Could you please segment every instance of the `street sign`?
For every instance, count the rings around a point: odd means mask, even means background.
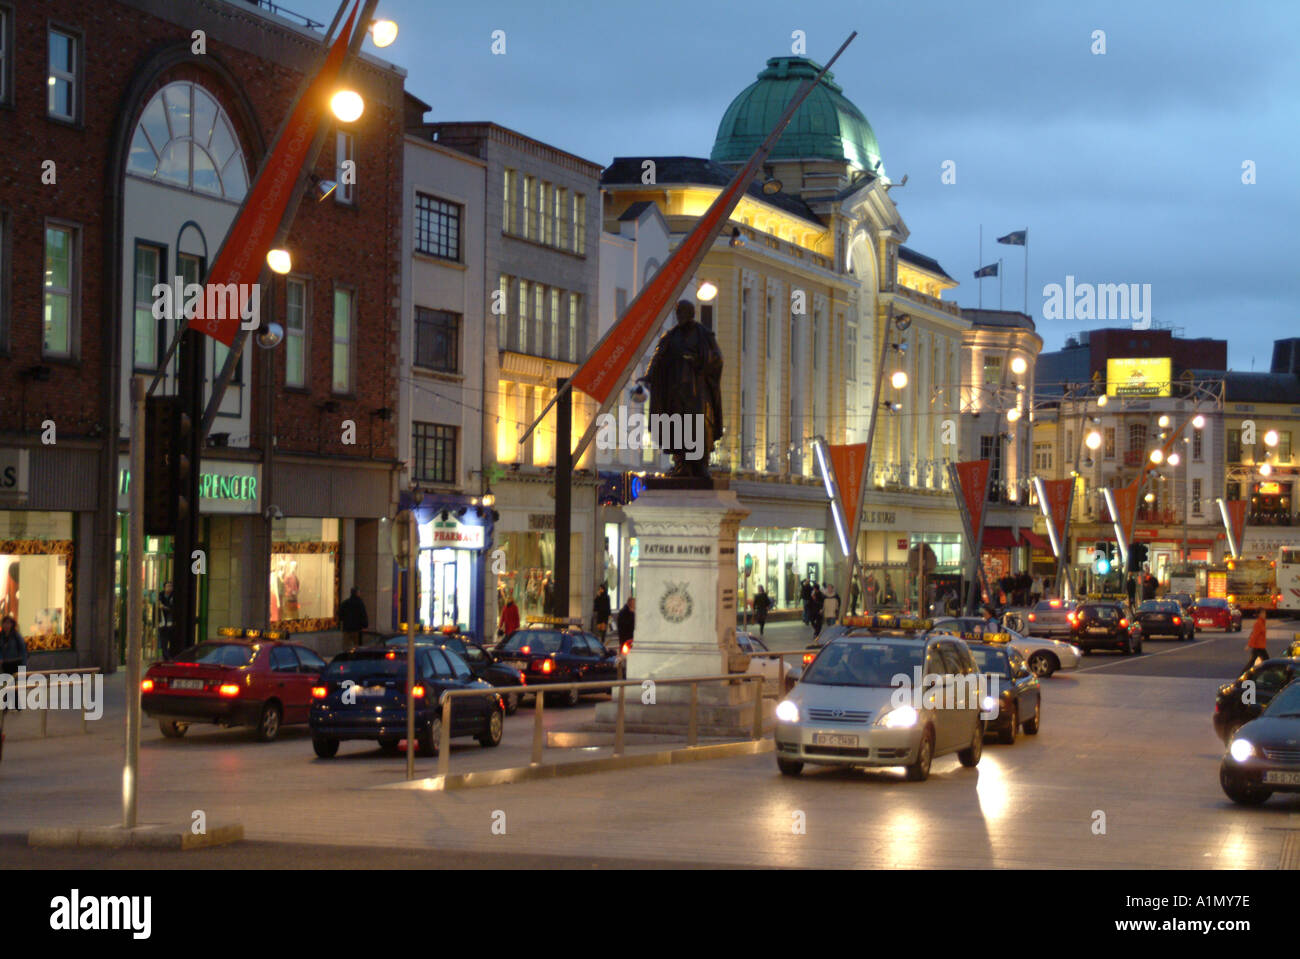
[[[406,570],[409,566],[411,552],[410,539],[411,526],[409,510],[401,510],[393,520],[390,528],[391,548],[394,559],[399,569]]]

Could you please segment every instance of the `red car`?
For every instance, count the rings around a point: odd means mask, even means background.
[[[307,724],[313,686],[327,663],[307,646],[271,640],[249,640],[223,639],[201,643],[181,653],[175,660],[151,665],[142,683],[142,710],[150,719],[157,719],[164,737],[181,738],[192,723],[213,724],[224,727],[253,726],[255,738],[265,743],[275,739],[282,724]]]
[[[1191,609],[1196,630],[1209,628],[1222,629],[1226,632],[1240,632],[1242,625],[1242,613],[1225,599],[1219,598],[1204,598],[1196,600]]]

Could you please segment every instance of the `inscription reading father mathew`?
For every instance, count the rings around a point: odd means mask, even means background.
[[[710,555],[712,551],[712,545],[662,544],[650,544],[644,547],[644,552],[648,554],[704,555]]]

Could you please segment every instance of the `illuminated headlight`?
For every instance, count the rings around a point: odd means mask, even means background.
[[[910,706],[902,706],[885,713],[877,720],[877,724],[889,728],[910,728],[916,725],[919,717],[916,709]]]
[[[1076,658],[1082,657],[1083,653],[1081,649],[1077,646],[1071,645],[1070,649],[1071,649]]]
[[[791,723],[795,723],[799,721],[799,711],[797,705],[793,702],[789,700],[784,700],[777,705],[775,713],[777,719],[782,722]]]
[[[1248,740],[1242,739],[1234,739],[1229,748],[1229,752],[1233,759],[1238,762],[1244,762],[1252,756],[1254,752],[1254,747]]]
[[[997,711],[998,700],[991,696],[985,696],[981,704],[983,713],[991,713]]]

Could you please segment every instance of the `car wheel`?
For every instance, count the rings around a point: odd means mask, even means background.
[[[1040,678],[1049,678],[1059,667],[1059,662],[1055,656],[1044,651],[1038,651],[1031,656],[1027,664],[1032,672]]]
[[[977,719],[975,732],[970,746],[958,752],[958,758],[962,765],[969,768],[977,766],[982,755],[983,744],[985,729],[984,721]]]
[[[933,732],[927,729],[924,733],[918,749],[918,756],[914,763],[906,767],[907,780],[915,782],[925,781],[929,776],[933,758]]]
[[[506,715],[513,715],[517,712],[522,697],[518,694],[509,694],[505,699]]]
[[[783,775],[788,776],[795,777],[799,776],[803,768],[803,763],[795,761],[777,758],[776,762],[779,770]]]
[[[1225,794],[1235,803],[1250,806],[1260,805],[1269,799],[1272,794],[1272,790],[1247,784],[1221,766],[1220,775],[1220,783]]]
[[[494,709],[489,717],[487,730],[478,737],[478,742],[485,747],[497,747],[502,740],[504,716],[502,710]]]
[[[177,739],[184,736],[189,727],[189,723],[184,723],[166,720],[159,720],[159,728],[163,736],[167,738]]]
[[[1010,723],[1000,731],[999,742],[1005,745],[1011,745],[1015,744],[1018,729],[1020,725],[1018,711],[1018,704],[1013,704]]]
[[[435,716],[417,735],[417,744],[422,754],[436,757],[441,739],[442,720],[440,716]]]
[[[315,752],[318,757],[326,759],[333,758],[337,754],[339,747],[339,740],[335,738],[326,736],[313,735],[313,747]]]
[[[263,706],[255,732],[255,738],[260,742],[272,742],[278,734],[282,716],[281,705],[273,701],[269,701]]]
[[[384,754],[389,755],[395,755],[398,751],[398,747],[401,741],[400,737],[383,737],[378,740],[379,747]]]
[[[1041,696],[1036,703],[1032,719],[1026,720],[1023,724],[1023,731],[1028,735],[1035,735],[1039,732],[1041,717]]]

